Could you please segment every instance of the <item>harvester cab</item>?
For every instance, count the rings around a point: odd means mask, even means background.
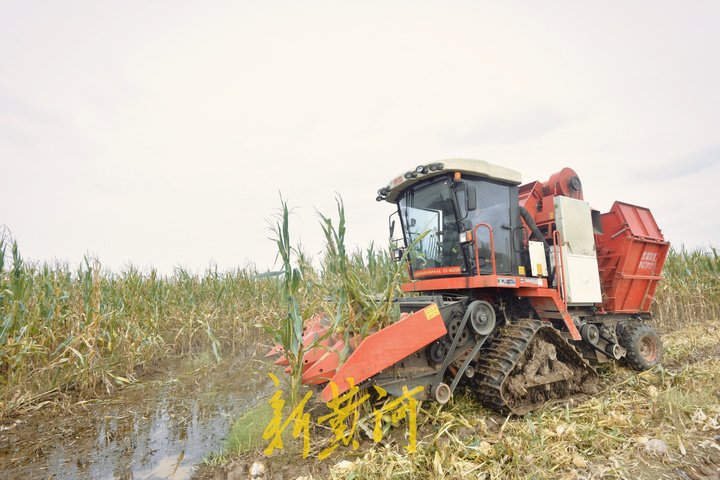
[[[378,192],[377,201],[387,200],[398,205],[398,213],[406,244],[413,246],[409,253],[411,278],[416,279],[429,277],[464,276],[493,273],[511,274],[524,265],[521,247],[525,231],[520,223],[518,193],[520,175],[512,170],[491,165],[481,161],[460,159],[422,166],[397,178]]]
[[[394,252],[395,259],[406,259],[411,281],[402,286],[408,296],[394,299],[403,314],[401,320],[368,336],[351,340],[351,353],[341,365],[336,351],[345,347],[342,338],[332,337],[326,342],[331,348],[317,347],[306,353],[302,378],[304,382],[324,386],[320,398],[326,401],[356,385],[363,387],[377,386],[398,397],[411,390],[417,399],[447,402],[461,381],[468,383],[483,403],[497,410],[518,414],[534,410],[551,401],[562,401],[597,392],[599,378],[591,364],[623,359],[636,369],[647,370],[662,360],[662,342],[648,323],[652,301],[669,246],[648,209],[618,202],[605,215],[593,210],[583,198],[582,184],[573,169],[565,168],[545,182],[537,181],[522,185],[519,172],[479,160],[453,159],[421,165],[397,177],[378,191],[377,199],[398,205],[391,223],[391,237],[399,224],[405,245]],[[321,316],[306,322],[306,344],[325,332]]]

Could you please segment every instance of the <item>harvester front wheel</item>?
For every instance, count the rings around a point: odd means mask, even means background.
[[[629,325],[623,330],[620,339],[620,345],[627,350],[625,358],[630,365],[637,370],[641,371],[648,370],[659,364],[662,360],[663,354],[663,346],[659,334],[649,325],[640,323]]]

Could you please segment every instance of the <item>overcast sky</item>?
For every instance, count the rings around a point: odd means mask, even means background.
[[[267,223],[280,205],[280,193],[295,209],[290,232],[315,257],[324,248],[316,211],[335,216],[335,196],[344,198],[350,248],[387,244],[387,218],[393,207],[375,202],[376,190],[399,174],[420,164],[452,157],[479,158],[520,171],[524,182],[544,180],[567,165],[575,169],[583,183],[586,200],[604,213],[616,199],[651,208],[666,237],[677,246],[719,246],[720,231],[720,86],[720,2],[712,1],[378,1],[59,1],[0,0],[0,223],[10,228],[26,260],[79,262],[86,252],[97,255],[103,266],[119,272],[130,264],[171,274],[175,265],[202,272],[213,262],[221,269],[251,266],[272,270],[276,252]]]

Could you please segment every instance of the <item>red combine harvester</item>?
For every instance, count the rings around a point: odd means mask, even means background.
[[[402,313],[401,320],[350,345],[352,352],[340,366],[337,352],[345,348],[341,336],[324,338],[323,345],[309,350],[304,357],[303,383],[326,385],[319,398],[326,401],[356,385],[363,387],[377,385],[395,397],[421,386],[416,398],[447,403],[461,379],[469,380],[486,406],[519,415],[539,408],[547,402],[597,392],[598,380],[592,365],[622,359],[638,370],[648,369],[662,361],[662,344],[656,331],[646,323],[669,246],[648,209],[616,201],[609,213],[601,214],[583,200],[582,184],[573,169],[565,168],[546,181],[522,184],[519,172],[478,160],[452,159],[420,166],[397,177],[379,190],[377,200],[397,204],[398,210],[390,218],[390,237],[400,230],[405,247],[393,251],[396,259],[407,258],[412,281],[402,286],[405,292],[421,293],[395,300]],[[325,335],[327,325],[321,315],[306,322],[306,345]],[[328,382],[336,384],[335,394]]]

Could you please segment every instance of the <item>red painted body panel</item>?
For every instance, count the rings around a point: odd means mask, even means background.
[[[324,314],[319,314],[312,317],[304,322],[303,331],[303,335],[306,335],[308,332],[321,330],[323,327],[323,322]],[[265,356],[268,357],[276,355],[282,355],[284,351],[283,347],[279,343],[268,352]]]
[[[337,371],[331,380],[338,388],[337,393],[341,394],[351,388],[350,379],[356,385],[369,378],[427,345],[447,333],[444,323],[437,306],[433,304],[365,338],[347,360]],[[326,402],[332,400],[333,396],[332,388],[329,384],[320,395],[320,400]]]
[[[306,329],[307,333],[304,334],[303,339],[303,344],[306,346],[310,345],[315,342],[320,341],[321,337],[327,334],[327,329],[322,328],[320,329]],[[280,365],[288,365],[288,361],[287,361],[285,356],[283,355],[275,361],[275,364]]]
[[[544,278],[524,277],[509,275],[483,275],[481,276],[427,279],[407,283],[402,286],[404,292],[422,292],[448,290],[478,289],[495,287],[500,288],[513,288],[528,287],[532,288],[543,287],[547,287],[547,280]]]
[[[340,339],[335,342],[328,350],[317,349],[321,355],[317,360],[304,371],[302,377],[302,382],[309,384],[321,384],[327,382],[332,378],[339,363],[339,352],[345,348],[344,340]],[[351,347],[355,345],[354,337],[351,341]]]
[[[538,315],[543,320],[549,321],[552,319],[562,320],[570,335],[573,340],[581,340],[581,336],[570,315],[566,306],[555,289],[542,288],[530,289],[528,288],[518,289],[517,295],[521,297],[528,297]]]
[[[578,191],[571,186],[572,179],[578,177],[575,171],[571,168],[565,167],[561,171],[554,174],[545,182],[537,181],[526,184],[519,187],[519,204],[528,210],[538,226],[550,225],[554,223],[554,196],[562,196],[583,200],[583,192],[581,187]]]

